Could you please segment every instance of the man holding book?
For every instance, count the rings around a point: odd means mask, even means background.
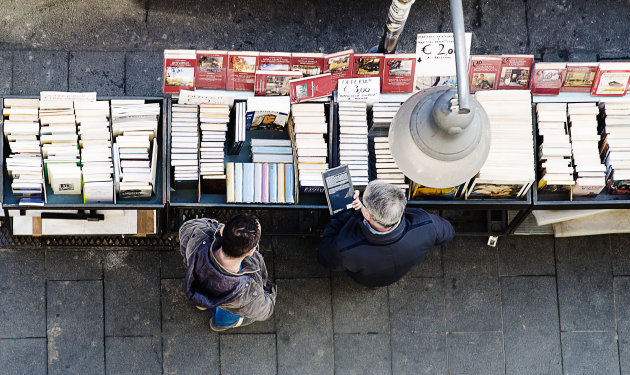
[[[217,332],[250,324],[256,321],[264,321],[272,315],[276,298],[276,285],[270,282],[263,257],[258,250],[258,246],[261,234],[261,228],[258,219],[252,215],[245,214],[236,216],[224,225],[213,219],[195,219],[185,222],[179,230],[180,249],[187,268],[185,284],[188,300],[201,310],[211,309],[210,329]]]
[[[352,204],[353,209],[343,211],[333,216],[324,231],[322,240],[318,250],[318,261],[326,267],[338,271],[344,271],[358,283],[368,287],[380,287],[389,285],[399,280],[415,265],[419,263],[427,252],[434,246],[450,242],[455,234],[452,225],[446,220],[436,215],[432,215],[419,208],[406,208],[406,198],[401,188],[376,180],[368,184],[363,195],[363,204],[359,199],[356,190]]]

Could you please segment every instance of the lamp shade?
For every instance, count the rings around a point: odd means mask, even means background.
[[[436,87],[419,92],[412,96],[401,106],[390,125],[389,136],[390,149],[395,162],[405,175],[415,182],[428,187],[443,188],[456,186],[467,181],[477,174],[487,159],[491,140],[489,122],[485,111],[473,97],[469,97],[469,109],[459,109],[456,88]]]

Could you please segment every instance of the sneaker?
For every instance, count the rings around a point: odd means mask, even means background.
[[[252,319],[244,317],[240,317],[238,321],[235,323],[229,326],[219,326],[215,325],[214,320],[212,317],[209,322],[210,328],[212,331],[216,332],[220,332],[225,331],[232,328],[243,327],[251,324],[255,322]]]
[[[207,307],[195,306],[198,310],[202,311],[206,311],[208,309]]]

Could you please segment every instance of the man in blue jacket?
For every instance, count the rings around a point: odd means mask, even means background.
[[[436,215],[432,215],[419,208],[406,208],[406,199],[402,190],[389,184],[376,180],[369,183],[365,190],[362,204],[356,191],[353,204],[354,210],[347,210],[332,217],[324,231],[322,240],[318,250],[318,260],[324,266],[336,271],[344,271],[358,283],[368,287],[380,287],[389,285],[399,280],[415,265],[419,263],[428,251],[434,246],[450,242],[454,236],[454,229],[448,221]]]
[[[201,310],[212,309],[212,316],[210,320],[210,328],[217,332],[250,324],[256,321],[266,320],[272,315],[276,298],[276,285],[268,281],[268,275],[264,260],[258,249],[261,232],[260,223],[254,215],[237,215],[224,225],[213,219],[195,219],[185,222],[179,230],[180,249],[187,267],[185,284],[187,297],[191,303]]]

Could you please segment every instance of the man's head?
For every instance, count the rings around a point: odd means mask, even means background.
[[[240,258],[246,255],[254,249],[255,249],[259,242],[261,234],[261,227],[257,217],[250,214],[244,214],[233,217],[222,229],[222,251],[228,256],[234,258]]]
[[[406,201],[406,197],[401,189],[389,184],[378,180],[374,180],[368,184],[364,192],[363,199],[363,207],[362,212],[367,221],[372,221],[384,228],[388,228],[398,223],[404,212]]]

